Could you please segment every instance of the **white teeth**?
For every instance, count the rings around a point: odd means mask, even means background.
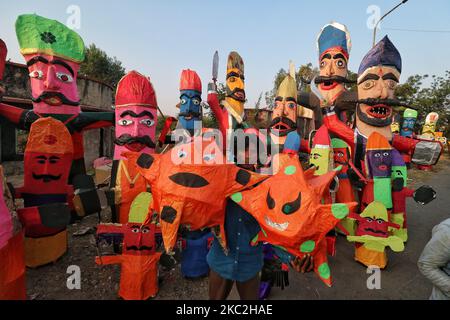
[[[284,231],[288,228],[289,224],[288,222],[283,223],[281,224],[273,222],[268,216],[265,216],[265,221],[267,225],[275,229],[280,231]]]

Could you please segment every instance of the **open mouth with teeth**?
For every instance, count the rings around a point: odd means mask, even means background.
[[[379,118],[384,119],[390,117],[392,112],[392,108],[389,106],[380,104],[378,105],[370,106],[367,110],[367,114],[372,117],[375,118]]]
[[[281,122],[279,122],[273,126],[272,125],[272,129],[276,130],[280,132],[284,132],[290,130],[291,128],[290,126],[285,123]]]
[[[329,90],[333,89],[339,85],[339,83],[335,81],[324,81],[319,85],[321,90]]]
[[[239,91],[237,92],[236,92],[233,94],[235,98],[236,97],[239,100],[245,100],[245,93],[240,91]]]
[[[268,226],[280,231],[284,231],[288,228],[289,224],[288,222],[282,223],[282,224],[274,222],[267,216],[265,216],[265,221]]]

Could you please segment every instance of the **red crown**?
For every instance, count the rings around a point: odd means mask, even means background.
[[[195,71],[188,69],[182,71],[180,82],[180,91],[183,90],[193,90],[197,91],[201,93],[202,91],[202,86],[201,81],[199,77]]]
[[[329,132],[326,126],[324,125],[322,125],[317,131],[313,139],[313,147],[317,145],[331,146],[331,140],[330,142]]]
[[[141,74],[135,71],[131,71],[120,80],[117,87],[116,98],[116,107],[123,107],[133,105],[137,105],[152,108],[156,108],[157,104],[156,95],[153,87],[149,79]]]

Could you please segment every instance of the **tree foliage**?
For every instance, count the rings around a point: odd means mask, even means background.
[[[418,120],[416,124],[416,129],[419,130],[424,123],[427,114],[431,112],[436,112],[439,114],[438,129],[442,127],[447,128],[450,121],[450,70],[447,70],[443,76],[414,75],[409,77],[406,82],[398,86],[396,90],[396,94],[397,98],[407,103],[419,111]],[[424,81],[429,79],[431,81],[428,86],[424,86]],[[449,133],[447,129],[447,136]]]
[[[125,74],[125,69],[122,65],[122,62],[115,57],[111,57],[107,55],[107,53],[100,49],[95,44],[91,44],[86,50],[86,57],[85,61],[81,64],[79,73],[90,78],[104,82],[110,85],[115,89],[119,81]]]

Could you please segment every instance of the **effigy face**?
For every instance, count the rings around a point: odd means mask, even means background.
[[[389,105],[383,102],[383,99],[394,99],[395,95],[394,96],[395,89],[399,81],[400,73],[394,68],[383,66],[378,66],[367,69],[358,84],[358,100],[371,99],[381,99],[378,101],[375,100],[372,104],[362,103],[358,104],[357,109],[357,121],[362,122],[371,126],[380,127],[390,126],[392,122],[393,112],[392,106]]]
[[[128,223],[122,226],[123,230],[124,237],[123,242],[124,253],[134,255],[149,255],[155,253],[155,224],[146,224],[132,223]]]
[[[393,225],[388,220],[388,214],[386,209],[384,205],[380,202],[374,201],[368,205],[360,215],[351,215],[351,217],[357,220],[356,236],[371,236],[385,238],[389,237],[388,228]]]
[[[65,193],[67,189],[68,178],[73,158],[73,151],[72,140],[70,134],[61,121],[48,117],[35,121],[31,127],[30,133],[24,155],[24,188],[26,192],[40,194],[48,194]]]
[[[180,107],[179,120],[182,126],[187,130],[193,130],[195,122],[201,120],[201,92],[194,90],[180,90]]]
[[[277,95],[275,99],[275,105],[272,114],[272,118],[270,126],[270,129],[272,133],[279,137],[286,137],[288,133],[295,130],[297,126],[296,122],[298,109],[297,102],[297,88],[295,79],[288,75],[281,83],[277,91]],[[278,142],[282,143],[285,141],[280,141]]]
[[[114,142],[115,146],[114,159],[123,159],[122,153],[128,151],[154,153],[157,118],[157,103],[155,91],[149,79],[143,75],[135,71],[131,71],[120,80],[117,87],[115,114],[116,119],[115,134],[116,138]]]
[[[432,112],[428,114],[426,118],[425,123],[422,130],[422,134],[429,137],[433,138],[436,130],[437,120],[438,122],[439,117],[438,113],[434,112]]]
[[[413,132],[415,123],[416,122],[416,118],[404,118],[403,120],[402,127],[401,131],[403,136],[411,136]]]
[[[244,104],[246,100],[245,86],[244,67],[244,63],[240,55],[236,52],[231,52],[228,57],[227,65],[226,84],[226,96],[225,100],[236,114],[240,116],[244,113]]]
[[[348,66],[347,68],[348,59],[341,50],[337,49],[330,49],[320,56],[319,64],[320,68],[319,75],[325,80],[319,84],[319,89],[323,91],[328,91],[332,90],[337,93],[344,90],[344,86],[342,82],[336,81],[335,77],[339,77],[346,78],[348,73]],[[324,79],[329,78],[329,81]]]
[[[368,159],[369,167],[372,177],[391,177],[392,155],[392,150],[386,149],[381,149],[379,150],[367,150],[366,156]]]
[[[338,166],[342,166],[341,172],[343,173],[347,173],[349,165],[350,157],[350,153],[348,145],[342,140],[341,139],[333,138],[331,144],[332,142],[333,152],[333,158],[334,164]]]
[[[156,109],[133,105],[129,106],[116,108],[115,112],[116,116],[116,138],[115,142],[116,146],[116,153],[119,154],[124,151],[128,151],[153,153],[155,148],[156,125],[157,115]]]
[[[19,16],[16,21],[15,27],[21,53],[26,60],[31,81],[32,96],[34,111],[38,113],[55,114],[65,114],[76,115],[80,113],[79,98],[77,88],[77,75],[80,63],[85,60],[85,48],[83,40],[77,33],[60,22],[33,14],[25,14]]]
[[[77,85],[77,76],[79,68],[79,64],[59,57],[41,54],[25,55],[29,73],[32,94],[33,110],[38,113],[45,114],[79,114],[81,110],[80,107],[80,102]]]

